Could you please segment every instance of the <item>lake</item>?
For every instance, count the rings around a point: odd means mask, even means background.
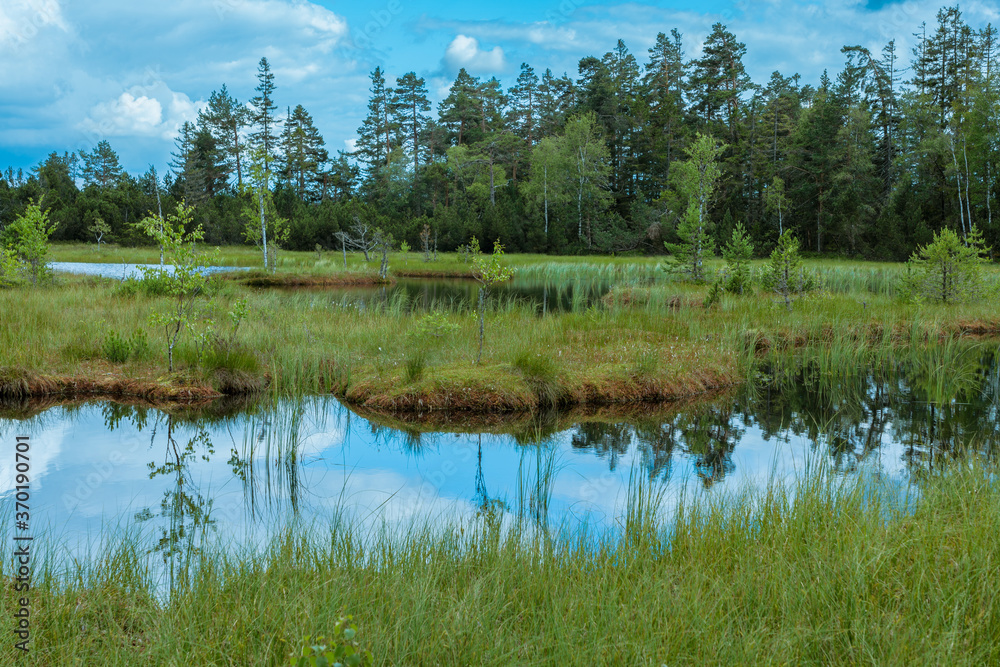
[[[993,346],[977,347],[965,366],[964,380],[947,393],[919,367],[901,368],[887,377],[859,374],[844,382],[820,382],[804,373],[792,387],[763,382],[750,389],[689,404],[655,408],[642,406],[629,412],[583,411],[483,420],[457,415],[420,427],[385,416],[357,413],[330,396],[247,404],[222,401],[199,409],[179,407],[164,411],[109,402],[48,406],[31,402],[4,406],[0,418],[0,441],[12,443],[16,435],[31,438],[31,512],[34,529],[47,534],[46,543],[76,557],[124,531],[138,531],[149,550],[173,558],[192,537],[241,548],[258,548],[292,523],[320,530],[332,520],[347,517],[359,531],[469,522],[483,512],[530,519],[542,530],[599,534],[615,530],[629,494],[639,482],[661,496],[667,514],[684,499],[715,497],[805,474],[809,466],[825,466],[840,475],[872,475],[905,488],[914,473],[924,471],[956,452],[971,448],[991,457],[1000,438],[998,375]],[[16,491],[13,446],[0,461],[0,495],[9,502]]]

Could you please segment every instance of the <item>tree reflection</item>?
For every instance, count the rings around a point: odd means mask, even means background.
[[[165,490],[160,515],[168,524],[161,529],[161,536],[152,549],[153,553],[160,553],[168,569],[171,593],[190,582],[192,564],[202,552],[207,532],[215,527],[215,521],[212,517],[212,500],[205,497],[195,485],[190,473],[190,464],[198,456],[207,462],[215,450],[205,427],[197,428],[195,434],[181,446],[175,436],[175,419],[171,414],[159,417],[152,430],[151,445],[155,444],[157,430],[163,420],[166,424],[164,458],[162,463],[152,462],[148,464],[150,480],[160,476],[172,477],[173,486]],[[152,514],[147,510],[136,518],[151,519]]]

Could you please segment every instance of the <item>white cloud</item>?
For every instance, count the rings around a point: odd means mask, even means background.
[[[344,144],[347,152],[352,153],[356,151],[357,147],[357,143],[358,139],[356,138],[352,138],[344,140]]]
[[[463,67],[473,72],[496,73],[506,69],[506,64],[503,49],[497,45],[489,51],[482,51],[476,38],[458,34],[448,46],[443,59],[444,63],[449,70],[456,71]]]
[[[186,121],[194,121],[203,102],[194,102],[185,94],[172,91],[161,81],[147,87],[136,86],[129,91],[122,92],[117,98],[95,104],[87,116],[78,126],[80,130],[92,136],[103,137],[152,137],[170,140],[175,137],[180,126]]]
[[[17,3],[5,3],[0,6],[0,53],[14,48],[38,38],[40,32],[50,27],[55,27],[64,32],[69,31],[58,0],[23,0]]]

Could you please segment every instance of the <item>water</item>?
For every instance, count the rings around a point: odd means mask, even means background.
[[[49,265],[53,271],[83,275],[105,277],[118,279],[133,278],[142,278],[142,269],[163,269],[170,273],[174,270],[173,265],[145,264],[131,264],[123,263],[119,264],[107,263],[73,262],[51,262]],[[211,267],[203,267],[203,271],[208,274],[222,272],[246,270],[242,267],[209,266]]]
[[[327,297],[333,302],[364,308],[382,308],[398,300],[409,310],[424,311],[470,309],[477,304],[479,284],[475,280],[430,278],[403,278],[388,286],[337,286],[280,288],[289,291],[305,291]],[[494,303],[504,304],[512,301],[535,308],[540,314],[584,310],[599,303],[601,299],[610,290],[610,283],[598,281],[568,281],[557,284],[538,280],[516,278],[509,283],[492,288],[489,294]]]
[[[573,531],[585,524],[594,533],[617,530],[628,494],[630,477],[638,474],[662,494],[667,515],[683,497],[726,494],[804,474],[808,466],[823,465],[842,475],[867,474],[904,486],[916,471],[923,471],[960,450],[972,449],[992,457],[1000,440],[1000,381],[992,354],[966,359],[962,382],[947,393],[917,365],[880,379],[861,373],[844,382],[818,382],[805,372],[794,387],[781,391],[773,386],[669,409],[639,409],[628,415],[600,412],[513,417],[487,427],[461,421],[436,427],[403,426],[391,417],[357,414],[332,398],[318,397],[247,406],[218,403],[205,409],[175,408],[168,412],[107,402],[48,407],[30,404],[5,407],[0,420],[0,442],[12,443],[17,435],[30,436],[31,526],[76,557],[123,530],[137,530],[150,551],[174,558],[196,534],[236,548],[258,548],[292,522],[320,531],[336,517],[347,517],[360,533],[377,527],[470,522],[483,510],[531,520],[547,531]],[[0,461],[0,495],[11,508],[15,484],[13,446]]]

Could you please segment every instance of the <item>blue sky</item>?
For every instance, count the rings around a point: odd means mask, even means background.
[[[137,3],[125,0],[1,0],[0,5],[0,166],[32,167],[52,151],[89,149],[102,139],[110,141],[127,169],[135,174],[154,164],[162,171],[169,159],[177,126],[196,117],[200,105],[223,83],[242,101],[252,97],[259,57],[267,55],[276,76],[278,106],[306,106],[332,151],[350,146],[365,112],[369,72],[378,64],[392,77],[413,70],[426,79],[434,101],[442,98],[460,66],[483,78],[496,75],[509,85],[522,62],[574,76],[580,57],[607,53],[620,37],[642,63],[657,34],[676,27],[684,34],[687,57],[695,57],[713,22],[722,21],[748,46],[747,69],[756,82],[765,82],[772,71],[802,74],[805,82],[815,82],[824,68],[836,71],[842,65],[841,45],[858,43],[877,49],[894,37],[905,55],[922,20],[931,23],[944,0],[841,0],[694,1],[593,3],[589,0],[516,0],[477,4],[456,1],[380,0],[370,3],[331,0],[178,0],[168,3]],[[1000,20],[996,3],[976,1],[961,5],[967,21],[976,27]]]

